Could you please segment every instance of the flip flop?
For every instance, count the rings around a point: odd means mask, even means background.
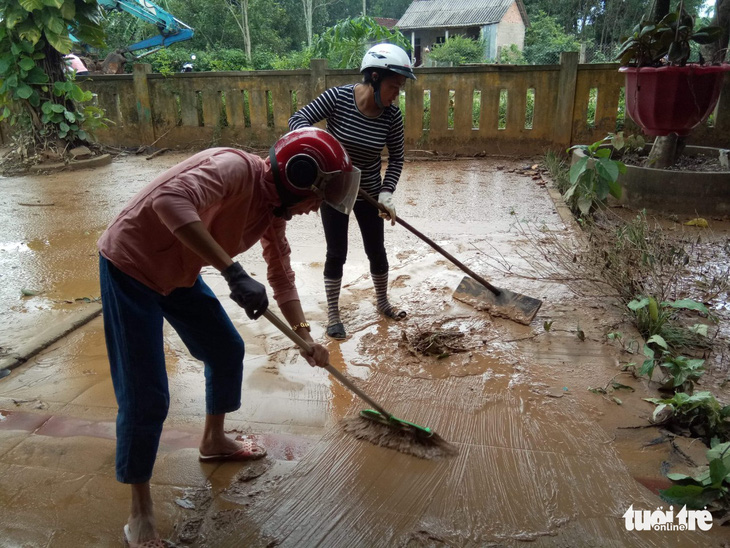
[[[123,531],[123,537],[125,546],[131,548],[168,548],[169,544],[160,538],[152,539],[139,543],[137,543],[130,541],[129,525],[125,524]]]
[[[396,321],[401,321],[407,317],[407,312],[403,310],[395,308],[396,307],[392,307],[386,311],[380,311],[385,317],[392,319]]]
[[[240,449],[233,453],[226,454],[204,455],[199,453],[199,462],[231,462],[255,460],[265,457],[267,453],[265,449],[257,444],[256,444],[254,440],[247,438],[239,439],[243,444]]]

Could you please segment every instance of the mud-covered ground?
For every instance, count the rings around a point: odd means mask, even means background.
[[[202,369],[171,330],[165,330],[171,406],[153,487],[162,534],[184,546],[516,546],[528,541],[537,546],[720,546],[728,534],[717,526],[709,532],[627,531],[622,515],[630,508],[652,511],[663,504],[655,492],[670,485],[666,472],[687,472],[705,459],[702,445],[646,425],[654,407],[643,398],[660,396],[655,385],[622,370],[635,357],[606,335],[621,331],[625,341],[641,339],[613,299],[576,295],[565,280],[544,280],[530,261],[546,243],[520,228],[527,226],[579,251],[586,243],[545,179],[532,169],[538,157],[407,162],[396,196],[399,214],[492,283],[544,301],[536,318],[527,326],[491,315],[452,297],[464,273],[400,226],[387,228],[391,299],[410,314],[402,323],[379,317],[358,229],[353,223],[341,298],[342,315],[350,336],[343,342],[327,341],[333,364],[394,415],[430,427],[460,450],[455,458],[427,461],[360,441],[343,431],[338,420],[357,414],[364,404],[323,372],[309,368],[284,336],[263,320],[252,322],[227,298],[225,284],[216,272],[205,268],[204,277],[220,297],[247,344],[243,408],[229,417],[231,431],[259,434],[270,450],[266,460],[245,465],[199,465],[195,435],[203,420]],[[0,434],[0,498],[12,509],[0,518],[0,531],[9,545],[96,546],[118,543],[127,510],[127,493],[113,479],[113,424],[115,409],[105,357],[100,317],[14,370],[0,384]],[[148,161],[138,156],[118,156],[111,166],[92,171],[0,179],[0,303],[6,312],[0,325],[0,347],[13,352],[50,325],[67,320],[99,299],[95,241],[108,223],[134,193],[157,174],[186,156],[171,152]],[[289,234],[302,302],[315,336],[325,341],[326,306],[321,278],[325,249],[318,215],[292,219]],[[714,244],[706,253],[721,271],[727,251],[728,227],[721,220],[708,219]],[[727,355],[706,373],[717,397],[729,404]],[[252,275],[264,280],[265,269],[258,245],[238,258]],[[22,429],[41,414],[54,417],[56,428]],[[686,227],[692,236],[710,241],[708,228]],[[712,304],[717,312],[727,311],[727,294]],[[609,387],[608,394],[596,393],[595,387]],[[613,390],[612,380],[628,387]]]

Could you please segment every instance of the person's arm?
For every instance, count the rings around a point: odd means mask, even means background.
[[[206,262],[221,272],[233,264],[233,260],[210,234],[201,221],[196,221],[185,225],[177,229],[174,234],[181,242],[193,251]]]
[[[405,150],[404,141],[404,126],[402,116],[399,109],[396,110],[392,125],[386,139],[386,145],[388,149],[388,165],[384,177],[381,191],[386,192],[394,193],[402,171],[404,163]]]
[[[313,353],[309,356],[303,349],[299,352],[307,361],[312,366],[318,366],[323,367],[329,364],[329,352],[326,347],[317,343],[312,339],[306,319],[299,300],[292,300],[279,305],[283,315],[291,325],[294,331],[312,347]]]
[[[290,131],[311,126],[330,117],[335,109],[338,91],[338,88],[330,88],[324,92],[316,99],[292,115],[288,122]]]
[[[177,228],[173,233],[180,241],[208,263],[219,270],[229,285],[231,299],[244,309],[249,319],[257,319],[268,309],[268,299],[264,285],[250,277],[238,262],[234,262],[231,258],[216,241],[205,227],[201,221],[195,221]]]
[[[313,341],[311,337],[309,325],[303,312],[295,282],[295,275],[291,267],[290,260],[291,250],[286,237],[286,221],[280,218],[276,218],[262,236],[261,241],[264,256],[268,269],[267,276],[275,298],[283,315],[294,331],[312,346],[313,352],[310,356],[303,350],[299,351],[310,365],[323,367],[328,364],[329,352],[325,347]]]
[[[378,202],[387,209],[388,214],[380,213],[380,216],[390,220],[392,226],[396,224],[396,210],[393,195],[401,174],[404,162],[404,128],[401,114],[399,109],[396,109],[392,125],[386,139],[386,145],[388,149],[388,164],[378,198]]]

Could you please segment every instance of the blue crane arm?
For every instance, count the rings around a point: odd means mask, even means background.
[[[161,35],[138,42],[127,47],[126,51],[132,51],[159,46],[163,47],[175,42],[191,39],[194,32],[191,28],[154,3],[147,0],[98,0],[98,4],[105,9],[124,11],[146,22],[156,25]]]

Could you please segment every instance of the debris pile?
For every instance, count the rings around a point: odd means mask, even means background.
[[[422,355],[430,355],[442,359],[456,353],[466,352],[471,350],[464,346],[463,342],[464,333],[457,330],[429,330],[421,331],[419,328],[416,334],[410,335],[403,330],[401,337],[403,345],[413,356]]]

